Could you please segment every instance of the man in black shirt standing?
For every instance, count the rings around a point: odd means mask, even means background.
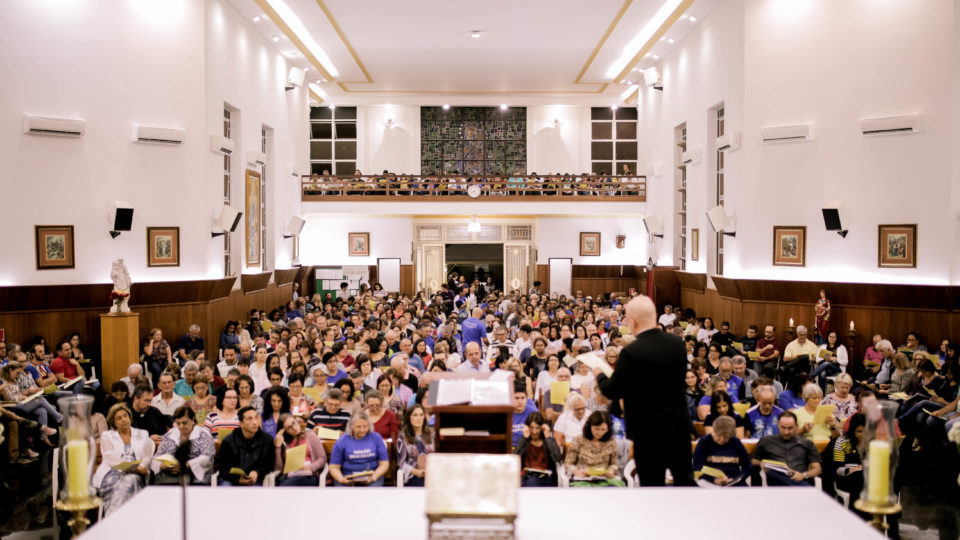
[[[172,427],[172,419],[164,415],[156,408],[151,405],[153,394],[153,390],[148,386],[137,386],[134,391],[131,404],[133,411],[133,416],[131,420],[132,427],[145,430],[149,433],[150,437],[155,443],[159,443],[163,435]]]
[[[626,307],[625,321],[636,339],[621,351],[612,376],[608,378],[599,368],[594,370],[598,387],[603,395],[614,401],[623,398],[627,437],[634,442],[634,454],[641,486],[664,486],[665,472],[670,469],[676,486],[693,485],[690,440],[691,426],[684,393],[684,380],[687,361],[685,345],[679,337],[661,332],[657,326],[656,308],[648,296],[636,296]]]

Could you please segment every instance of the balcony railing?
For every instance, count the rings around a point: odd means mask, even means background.
[[[646,201],[646,176],[519,176],[485,177],[389,175],[324,176],[313,175],[301,177],[302,201],[391,201],[401,199],[405,201],[466,201],[475,200],[572,201],[588,199],[592,201]]]

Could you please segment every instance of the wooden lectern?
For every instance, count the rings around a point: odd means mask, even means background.
[[[137,363],[139,358],[139,314],[134,312],[114,313],[100,314],[101,338],[101,365],[102,373],[100,377],[102,386],[105,390],[109,390],[110,385],[126,376],[128,366],[133,363]]]

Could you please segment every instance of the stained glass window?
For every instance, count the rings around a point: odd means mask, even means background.
[[[421,174],[466,174],[470,175],[493,174],[526,174],[526,108],[512,108],[505,110],[492,107],[457,107],[446,110],[440,107],[421,107]]]

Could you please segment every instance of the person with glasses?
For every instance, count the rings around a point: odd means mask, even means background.
[[[562,444],[567,441],[572,441],[575,437],[583,432],[583,427],[587,420],[588,416],[587,414],[588,410],[586,401],[581,394],[571,393],[567,398],[564,407],[564,411],[557,419],[554,425],[555,438],[559,434],[559,443]]]
[[[220,430],[233,430],[238,428],[240,423],[237,413],[238,394],[236,390],[228,387],[227,390],[217,396],[217,408],[207,416],[204,426],[214,437],[219,437]]]
[[[274,438],[275,452],[275,459],[274,470],[283,472],[286,462],[287,452],[300,446],[305,446],[304,464],[301,468],[284,474],[277,482],[276,486],[319,486],[319,476],[327,462],[327,458],[322,441],[313,431],[303,430],[297,418],[290,414],[281,414],[279,421],[280,429]]]
[[[562,466],[562,452],[559,444],[551,434],[550,427],[541,413],[536,412],[529,415],[524,423],[522,434],[516,446],[515,453],[521,457],[522,474],[521,487],[557,487],[557,465]]]

